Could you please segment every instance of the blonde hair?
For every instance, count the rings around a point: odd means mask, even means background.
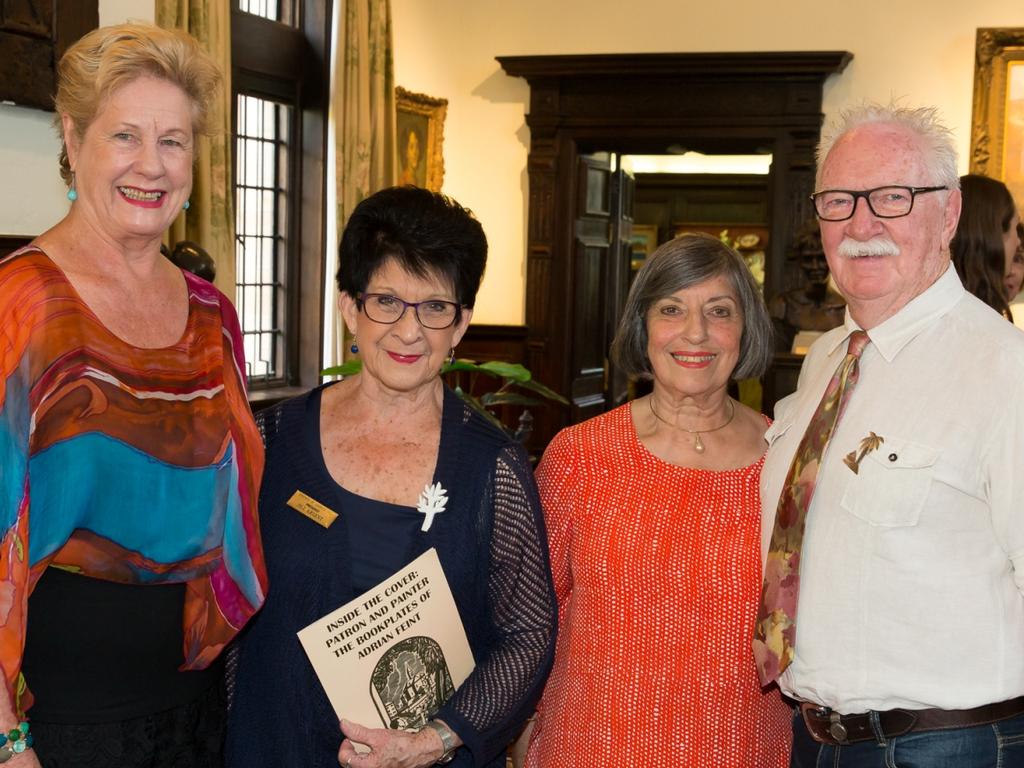
[[[211,101],[221,81],[221,74],[214,62],[193,37],[182,31],[165,29],[147,24],[121,24],[93,30],[68,48],[58,64],[55,125],[61,134],[60,171],[65,183],[71,185],[73,177],[62,132],[62,115],[69,115],[79,138],[83,136],[109,96],[118,89],[143,76],[157,77],[179,87],[188,97],[192,105],[192,127],[195,135],[208,134],[207,117]]]

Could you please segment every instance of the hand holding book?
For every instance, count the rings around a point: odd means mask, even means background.
[[[422,728],[473,670],[474,662],[460,617],[435,549],[429,550],[380,584],[300,631],[298,636],[338,716],[345,739],[339,752],[339,764],[359,768],[410,768],[434,764],[452,749],[437,732]],[[455,735],[455,747],[463,742]]]
[[[415,733],[381,728],[369,728],[343,719],[340,724],[345,738],[341,745],[338,756],[339,764],[347,768],[424,768],[435,765],[446,752],[443,742],[436,732],[427,727]],[[356,743],[370,747],[370,753],[358,752],[355,747]],[[456,736],[457,747],[462,741]]]

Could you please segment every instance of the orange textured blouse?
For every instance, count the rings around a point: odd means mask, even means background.
[[[571,768],[575,766],[622,764],[671,767],[768,768],[788,766],[790,743],[790,710],[774,687],[764,694],[759,686],[750,644],[761,583],[759,477],[763,461],[736,470],[710,471],[679,467],[656,458],[640,443],[627,405],[560,432],[546,452],[536,474],[547,521],[555,588],[559,604],[559,632],[554,666],[541,702],[527,757],[526,768]]]

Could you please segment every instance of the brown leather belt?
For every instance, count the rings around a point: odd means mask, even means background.
[[[913,731],[917,732],[967,727],[994,723],[1024,713],[1024,696],[1014,699],[964,710],[925,709],[921,710],[897,709],[876,712],[881,733],[886,738],[900,736]],[[800,707],[804,722],[811,736],[818,742],[833,745],[842,745],[876,739],[876,734],[871,725],[871,713],[843,715],[812,703],[802,702]]]

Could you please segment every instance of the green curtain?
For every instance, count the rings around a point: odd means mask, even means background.
[[[340,0],[335,19],[336,48],[331,109],[335,128],[336,218],[339,236],[351,212],[360,201],[372,193],[395,183],[395,93],[390,0]],[[335,343],[333,349],[326,350],[326,366],[343,361],[349,345],[343,321],[338,312],[332,273],[325,277],[328,321],[333,323]],[[336,250],[337,242],[327,246]]]
[[[155,17],[158,26],[184,30],[196,38],[217,64],[223,76],[223,83],[208,114],[213,135],[199,138],[190,207],[175,220],[167,236],[168,244],[187,239],[198,243],[210,253],[216,264],[216,284],[232,301],[235,296],[236,255],[233,208],[233,188],[230,175],[232,142],[230,11],[230,0],[155,0]]]

